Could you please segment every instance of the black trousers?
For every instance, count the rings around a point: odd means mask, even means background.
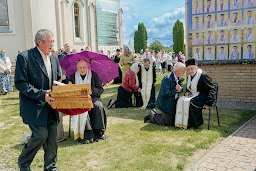
[[[30,128],[32,132],[32,135],[28,142],[24,147],[21,154],[18,159],[18,164],[20,168],[21,171],[30,170],[29,168],[35,156],[39,149],[40,149],[42,145],[45,153],[44,156],[44,170],[50,171],[58,169],[55,166],[55,165],[57,161],[57,147],[58,149],[57,140],[57,120],[55,114],[48,114],[47,125],[48,126],[37,126],[29,125]]]
[[[167,114],[163,112],[159,113],[152,113],[151,117],[150,118],[150,122],[151,122],[155,124],[167,126],[174,126],[175,120],[175,114]]]

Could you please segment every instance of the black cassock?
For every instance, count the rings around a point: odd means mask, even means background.
[[[100,102],[100,97],[104,90],[101,81],[96,73],[92,71],[91,86],[92,93],[91,95],[93,104],[93,108],[88,113],[87,118],[84,135],[84,139],[88,140],[95,139],[100,139],[101,137],[104,133],[106,129],[107,123],[107,114],[105,109],[101,101]],[[70,76],[69,79],[74,85],[75,83],[75,74],[74,74]]]
[[[216,91],[211,78],[206,72],[202,71],[202,73],[200,79],[198,80],[197,91],[201,93],[190,101],[189,113],[188,128],[194,127],[196,128],[201,125],[203,124],[202,110],[204,105],[211,107],[213,103],[215,100],[215,96]],[[193,78],[194,77],[190,78],[193,79]],[[189,90],[186,91],[189,92]]]
[[[156,105],[155,91],[155,87],[154,85],[156,81],[156,76],[155,67],[152,66],[153,78],[153,82],[152,86],[150,99],[148,103],[147,108],[154,108]],[[136,92],[135,90],[134,95],[136,99],[136,107],[140,107],[143,106],[143,102],[142,98],[141,93],[140,94],[137,90]],[[140,70],[137,74],[139,82],[139,87],[142,88],[142,75],[141,68]]]

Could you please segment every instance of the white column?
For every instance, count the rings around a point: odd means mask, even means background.
[[[118,15],[118,23],[119,29],[118,27],[119,31],[119,46],[123,48],[123,25],[122,16],[123,12],[122,8],[119,8]]]

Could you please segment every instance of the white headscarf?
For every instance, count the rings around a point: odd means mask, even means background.
[[[130,70],[134,72],[136,77],[136,86],[139,87],[139,83],[138,79],[137,72],[139,65],[138,63],[134,63],[130,68]]]

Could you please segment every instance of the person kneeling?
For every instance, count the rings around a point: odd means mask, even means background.
[[[124,108],[133,107],[132,102],[132,94],[134,90],[138,90],[138,92],[141,92],[141,90],[139,87],[139,83],[138,79],[137,74],[138,73],[140,68],[138,63],[134,63],[126,73],[124,77],[123,83],[119,87],[118,89],[117,100],[115,101],[111,99],[110,98],[109,102],[107,106],[109,110],[110,108],[114,107],[119,108]]]
[[[177,109],[175,122],[175,126],[180,127],[192,129],[196,129],[199,126],[203,124],[202,109],[204,108],[209,109],[212,105],[215,99],[215,88],[212,82],[212,80],[207,73],[203,71],[197,67],[197,61],[194,59],[189,59],[184,63],[186,63],[187,69],[189,75],[187,81],[187,90],[185,94],[185,96],[180,97],[177,103]]]
[[[185,72],[185,66],[183,63],[179,62],[174,65],[173,71],[169,73],[164,77],[162,81],[160,90],[157,99],[157,108],[161,110],[161,113],[158,113],[154,110],[151,111],[150,114],[145,117],[144,120],[145,124],[148,120],[152,123],[167,126],[174,126],[175,116],[176,103],[178,98],[178,94],[182,92],[182,83],[185,79],[181,77]]]
[[[97,74],[97,73],[89,70],[87,62],[84,60],[79,60],[77,63],[77,71],[69,77],[69,81],[70,81],[74,84],[90,83],[91,87],[92,94],[91,95],[93,106],[93,108],[87,113],[88,112],[78,115],[76,115],[72,116],[73,122],[74,123],[75,139],[78,139],[78,142],[85,144],[92,142],[96,142],[100,139],[106,139],[105,133],[107,121],[107,115],[102,103],[100,100],[100,97],[104,90],[102,84],[102,83]]]

